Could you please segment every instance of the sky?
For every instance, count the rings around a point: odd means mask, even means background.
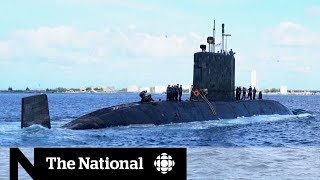
[[[225,32],[231,34],[227,41],[228,49],[232,48],[236,53],[236,86],[249,86],[251,81],[251,71],[256,69],[259,89],[278,87],[286,85],[289,89],[319,90],[320,60],[318,52],[320,48],[320,0],[281,1],[277,0],[193,0],[179,1],[163,0],[159,1],[133,0],[32,0],[25,1],[11,0],[2,0],[0,6],[0,89],[6,89],[10,86],[14,89],[41,89],[61,87],[76,88],[91,86],[107,85],[114,86],[118,89],[132,85],[145,86],[166,85],[175,83],[184,84],[192,84],[193,78],[193,53],[200,51],[199,44],[206,44],[206,36],[212,36],[213,20],[216,20],[216,42],[221,42],[221,24],[225,23]]]

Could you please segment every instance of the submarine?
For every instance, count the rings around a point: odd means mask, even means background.
[[[220,52],[215,52],[215,39],[214,34],[206,39],[210,49],[206,52],[206,45],[200,45],[201,51],[194,53],[193,82],[193,87],[197,93],[193,93],[193,100],[179,101],[165,101],[137,102],[129,103],[100,109],[82,116],[62,126],[62,127],[75,130],[94,129],[105,128],[117,126],[125,126],[137,124],[154,124],[154,125],[200,121],[231,119],[241,117],[248,117],[260,115],[270,115],[274,114],[285,115],[289,115],[293,114],[289,109],[277,101],[260,99],[254,100],[235,100],[235,58],[233,54],[226,53],[223,48],[224,38],[226,35],[224,32],[224,24],[222,24],[222,47]],[[45,114],[49,112],[45,108],[37,110],[44,113],[45,120],[36,120],[32,116],[37,113],[27,112],[28,115],[23,115],[28,108],[23,108],[21,127],[29,126],[36,123],[44,126],[50,128],[50,117]],[[42,107],[46,106],[47,96],[42,97]],[[38,114],[36,119],[42,118]],[[33,105],[35,101],[33,98]],[[34,119],[29,121],[28,119]]]

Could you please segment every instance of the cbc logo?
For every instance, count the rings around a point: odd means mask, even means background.
[[[166,153],[162,153],[161,155],[157,156],[156,160],[154,161],[154,165],[158,171],[159,171],[163,174],[165,174],[170,171],[172,170],[172,168],[175,164],[175,163],[171,156]]]

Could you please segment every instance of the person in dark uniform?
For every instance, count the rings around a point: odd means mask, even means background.
[[[169,101],[172,101],[173,99],[173,87],[171,86],[169,86]]]
[[[151,98],[151,94],[147,95],[146,93],[147,93],[146,89],[145,91],[140,92],[139,96],[141,97],[141,102],[149,102],[154,101],[152,97]]]
[[[261,101],[262,97],[262,91],[259,91],[259,97],[258,97]]]
[[[191,85],[190,92],[190,99],[188,100],[192,101],[194,96],[194,90],[193,85]]]
[[[175,85],[176,90],[175,99],[177,101],[178,101],[179,93],[179,84]]]
[[[151,94],[150,94],[146,96],[146,102],[150,102],[155,100],[151,97]]]
[[[240,100],[241,93],[241,89],[242,88],[238,87],[236,89],[236,100]]]
[[[249,86],[248,91],[248,96],[250,99],[251,101],[252,99],[252,88],[253,87]]]
[[[178,93],[179,89],[178,91],[178,86],[176,85],[174,85],[174,101],[177,101],[178,99]]]
[[[247,88],[243,87],[242,92],[243,96],[242,94],[242,100],[245,100],[246,98],[246,89]]]
[[[171,85],[171,96],[170,100],[173,101],[174,101],[175,94],[174,90],[175,91],[174,85]]]
[[[253,93],[253,100],[255,100],[256,92],[256,88],[254,86]]]
[[[166,100],[169,101],[170,91],[170,85],[168,85],[166,91]]]
[[[145,102],[146,92],[148,91],[141,91],[139,95],[141,99],[141,102]]]
[[[235,53],[236,55],[236,53],[232,51],[232,48],[229,52],[229,55],[234,56]]]
[[[239,85],[239,89],[238,92],[239,90],[238,94],[239,92],[238,96],[238,100],[242,99],[241,98],[241,87]]]
[[[182,85],[180,85],[178,93],[179,93],[179,101],[181,101],[182,93]]]

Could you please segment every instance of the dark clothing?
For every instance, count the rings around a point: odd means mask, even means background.
[[[169,87],[168,95],[169,101],[172,101],[173,99],[173,87]]]
[[[232,51],[232,48],[229,52],[229,55],[234,56],[235,52]]]
[[[194,95],[194,89],[195,88],[191,87],[190,97],[190,101],[193,101]]]
[[[151,98],[151,94],[147,95],[145,98],[145,102],[149,102],[154,101],[152,97]]]
[[[146,94],[145,90],[144,92],[143,90],[142,93],[141,91],[139,95],[141,99],[142,100],[143,100]]]
[[[236,100],[240,100],[241,94],[241,89],[242,88],[238,87],[236,89]]]
[[[141,91],[139,95],[141,98],[141,102],[147,102],[154,101],[151,96],[151,94],[150,94],[146,96],[147,91],[142,91],[142,93]]]
[[[243,91],[242,100],[245,100],[246,98],[246,88],[242,88],[244,89],[241,91]]]
[[[257,98],[262,99],[262,92],[260,90],[259,95],[259,97]]]
[[[168,86],[166,90],[166,100],[169,101],[170,91],[170,87]]]
[[[181,101],[182,93],[182,87],[180,86],[178,90],[179,97],[179,101]]]
[[[174,101],[177,101],[178,99],[178,87],[175,86],[173,89],[175,90],[173,90],[174,94]]]
[[[253,88],[249,87],[248,92],[248,96],[250,99],[251,101],[252,99],[252,89]]]
[[[255,100],[256,93],[256,89],[254,87],[253,92],[253,100]]]

